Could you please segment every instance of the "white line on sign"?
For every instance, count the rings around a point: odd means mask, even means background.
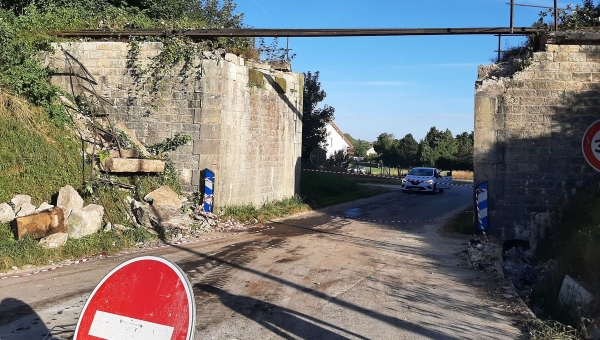
[[[170,340],[174,329],[173,327],[163,325],[114,314],[101,311],[96,311],[93,321],[90,328],[89,335],[108,340],[146,340],[150,339],[157,340]]]

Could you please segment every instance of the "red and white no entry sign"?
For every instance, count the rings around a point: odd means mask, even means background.
[[[600,171],[600,119],[589,126],[584,134],[582,142],[582,150],[585,158],[589,165],[593,167],[595,170]]]
[[[103,278],[88,299],[79,318],[73,340],[151,340],[192,340],[195,324],[195,304],[191,286],[184,272],[176,265],[162,258],[149,256],[143,256],[128,261],[120,265]]]

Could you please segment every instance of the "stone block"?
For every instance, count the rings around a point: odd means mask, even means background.
[[[559,300],[562,304],[567,305],[572,305],[572,307],[578,306],[579,307],[586,307],[591,303],[593,299],[593,295],[586,290],[582,285],[570,277],[571,276],[566,275],[563,281],[559,294]]]
[[[176,209],[180,209],[185,199],[184,197],[180,197],[175,191],[168,186],[165,185],[149,193],[144,197],[144,201],[151,204],[153,206],[168,206],[173,207]]]
[[[194,140],[194,145],[193,152],[194,154],[203,155],[215,155],[219,153],[220,149],[220,141],[218,140],[206,140],[203,139],[199,140]]]
[[[204,140],[207,139],[219,139],[222,137],[221,134],[221,125],[215,124],[202,124],[200,127],[200,138]]]
[[[79,209],[83,208],[84,201],[75,189],[72,186],[68,185],[61,188],[59,192],[56,205],[64,210],[64,215],[67,219],[73,209]]]
[[[18,211],[16,216],[18,217],[30,215],[36,212],[36,207],[32,204],[28,203],[24,203]]]
[[[165,164],[164,160],[150,159],[119,158],[108,157],[104,162],[104,167],[105,171],[109,172],[120,173],[157,173],[164,172]]]
[[[68,238],[68,233],[64,233],[60,232],[62,233],[56,233],[45,237],[40,240],[39,245],[47,249],[53,249],[58,248],[65,244],[67,242]]]
[[[31,197],[28,195],[16,195],[11,199],[10,204],[13,208],[14,213],[18,213],[21,208],[24,204],[31,204]]]
[[[13,222],[16,232],[17,239],[21,239],[26,235],[30,235],[37,239],[56,233],[66,231],[65,218],[63,209],[59,207],[55,207],[44,211],[29,215],[16,218]]]
[[[17,216],[14,212],[12,207],[7,203],[3,203],[1,204],[0,205],[0,223],[4,223],[11,222]]]
[[[67,231],[69,237],[77,239],[95,233],[100,230],[104,213],[104,207],[97,205],[91,204],[81,209],[74,209],[68,219],[67,226],[68,224]]]

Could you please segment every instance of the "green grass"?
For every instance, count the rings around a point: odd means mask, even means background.
[[[304,202],[314,209],[346,202],[359,199],[373,196],[390,191],[384,188],[376,188],[359,185],[361,179],[338,174],[310,172],[302,172],[300,187],[301,194],[304,199]]]
[[[231,218],[237,221],[246,222],[254,222],[254,218],[260,222],[264,222],[275,218],[288,216],[297,213],[310,210],[310,207],[302,201],[301,197],[295,196],[290,198],[279,201],[267,203],[260,207],[255,207],[251,205],[242,205],[226,207],[220,213],[220,217],[227,219]]]
[[[38,245],[38,241],[30,237],[26,237],[21,240],[15,240],[7,223],[0,225],[0,272],[8,270],[14,266],[21,267],[28,265],[38,266],[69,259],[74,260],[84,257],[97,255],[103,252],[112,253],[125,249],[134,247],[138,242],[144,242],[156,239],[156,236],[151,234],[143,228],[128,230],[122,233],[112,232],[101,232],[78,239],[69,239],[65,245],[56,249],[46,249]]]
[[[473,211],[469,209],[460,213],[449,219],[443,228],[444,232],[450,232],[462,234],[467,235],[472,235],[477,232],[477,229],[473,219]]]
[[[75,137],[73,132],[56,126],[45,113],[38,109],[32,107],[15,97],[0,94],[0,203],[9,201],[16,194],[26,194],[31,196],[35,205],[45,201],[50,202],[52,195],[56,194],[61,187],[69,184],[77,188],[83,183],[82,172],[81,142]]]
[[[256,207],[249,205],[231,206],[225,208],[219,212],[222,217],[244,222],[253,222],[255,219],[262,222],[275,218],[288,216],[296,213],[338,204],[369,197],[390,191],[383,188],[375,188],[358,185],[365,180],[359,178],[355,178],[337,174],[309,172],[302,172],[301,183],[300,185],[301,195],[280,201],[267,203],[260,207]],[[374,180],[371,182],[387,182],[384,180]]]

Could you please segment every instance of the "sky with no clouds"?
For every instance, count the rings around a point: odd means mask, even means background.
[[[473,131],[474,90],[478,66],[489,64],[496,55],[498,37],[489,36],[436,36],[290,38],[289,46],[296,55],[292,62],[293,72],[320,72],[321,87],[328,95],[320,105],[326,104],[335,108],[335,122],[343,132],[352,134],[353,138],[374,141],[382,132],[393,133],[398,139],[410,132],[419,141],[433,125],[442,130],[449,129],[455,134]],[[256,28],[395,28],[500,27],[509,27],[510,12],[509,0],[422,0],[418,1],[390,0],[236,0],[237,11],[244,14],[244,24]],[[531,26],[543,9],[526,7],[515,7],[515,26]],[[542,6],[553,6],[553,0],[516,0],[515,3]],[[502,38],[502,49],[520,44],[524,38]],[[581,0],[559,1],[559,7],[565,7],[568,3],[579,4]],[[285,38],[279,38],[280,45],[285,47]]]

